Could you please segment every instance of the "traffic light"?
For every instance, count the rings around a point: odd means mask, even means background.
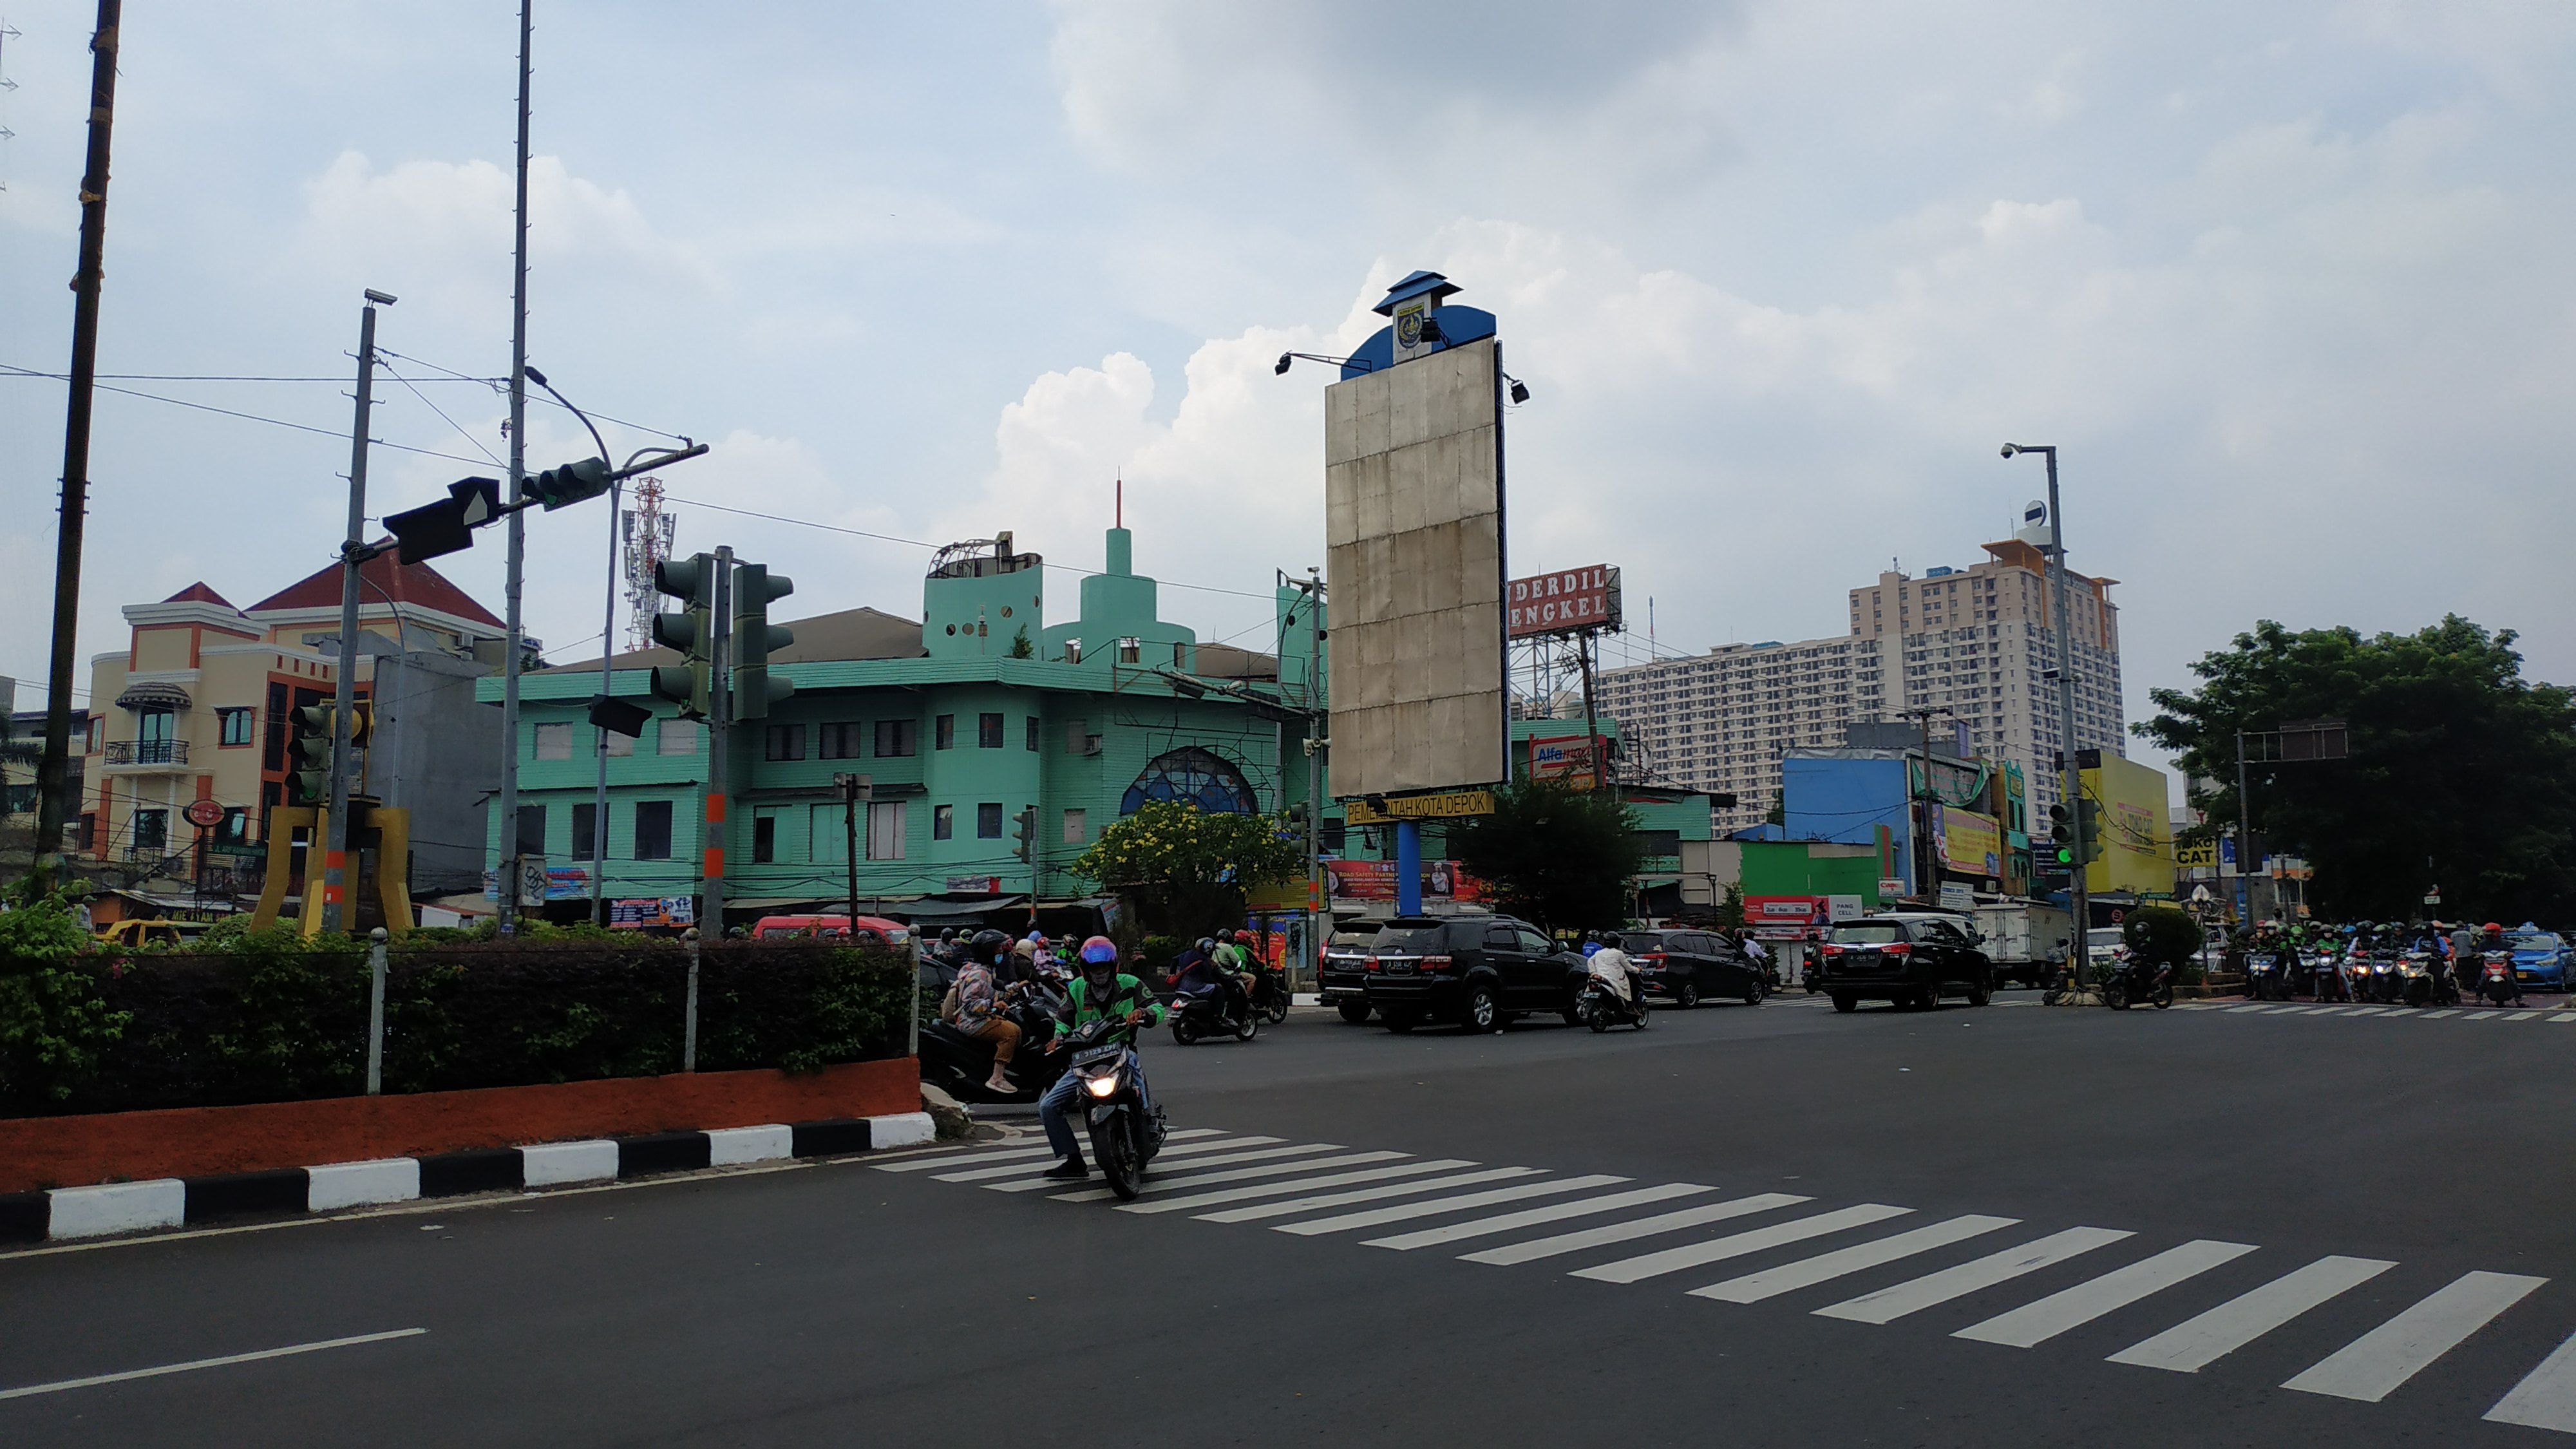
[[[2076,824],[2076,843],[2078,859],[2088,863],[2099,858],[2104,851],[2100,823],[2100,802],[2089,798],[2080,798],[2077,803]]]
[[[335,706],[327,703],[303,706],[292,711],[289,772],[286,782],[287,804],[298,806],[325,806],[329,804]]]
[[[1036,812],[1034,807],[1025,808],[1014,817],[1012,854],[1018,859],[1025,861],[1033,859]]]
[[[610,483],[610,465],[602,458],[589,458],[543,471],[522,479],[522,497],[538,501],[544,510],[550,511],[597,496],[607,491]]]
[[[766,565],[740,564],[735,567],[732,595],[731,662],[731,718],[738,722],[766,718],[772,705],[793,694],[792,682],[769,677],[768,659],[771,651],[794,642],[791,629],[767,623],[768,604],[793,592],[792,580],[771,574]]]
[[[654,696],[679,704],[679,717],[703,721],[712,714],[714,611],[717,558],[701,552],[686,559],[664,559],[655,565],[654,580],[656,591],[683,600],[682,612],[655,614],[650,631],[654,643],[680,651],[687,662],[677,666],[655,666],[649,688]]]
[[[2074,812],[2063,802],[2049,807],[2050,832],[2048,836],[2053,847],[2048,857],[2060,870],[2071,868],[2077,861],[2076,817]]]
[[[466,549],[472,544],[471,530],[500,517],[499,480],[480,476],[463,479],[449,485],[449,499],[385,517],[384,524],[396,540],[400,561],[411,564]]]

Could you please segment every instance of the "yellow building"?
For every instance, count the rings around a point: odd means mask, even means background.
[[[2125,758],[2090,749],[2077,753],[2083,797],[2098,803],[2103,850],[2087,867],[2086,889],[2092,893],[2128,892],[2139,895],[2170,896],[2175,888],[2176,865],[2171,833],[2167,779],[2161,771]]]
[[[249,845],[264,840],[266,811],[283,802],[294,708],[328,701],[334,692],[341,573],[336,563],[243,610],[200,581],[161,602],[125,606],[130,649],[93,658],[78,837],[93,860],[189,874],[199,833],[183,816],[194,801],[213,801],[223,812],[207,843]],[[504,634],[503,624],[432,568],[402,564],[388,552],[361,567],[361,646],[373,635],[383,649],[468,655]],[[364,700],[372,680],[372,656],[362,650],[355,689]]]

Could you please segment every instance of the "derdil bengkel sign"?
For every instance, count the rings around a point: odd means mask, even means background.
[[[1507,635],[1515,639],[1620,627],[1620,570],[1603,564],[1512,580],[1507,587]]]

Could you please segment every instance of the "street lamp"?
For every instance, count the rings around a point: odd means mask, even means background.
[[[2073,651],[2067,571],[2065,567],[2056,446],[2004,443],[2000,453],[2007,461],[2024,452],[2045,455],[2047,473],[2047,501],[2050,532],[2049,554],[2054,593],[2055,630],[2058,642],[2056,668],[2060,721],[2059,781],[2060,801],[2074,814],[2082,793],[2076,756]],[[2083,988],[2088,970],[2087,936],[2090,928],[2086,874],[2088,865],[2079,835],[2077,859],[2071,863],[2069,884],[2073,921],[2070,957],[2074,986]]]
[[[1274,375],[1284,375],[1290,370],[1293,360],[1301,359],[1346,368],[1356,368],[1364,372],[1373,370],[1373,363],[1359,358],[1338,358],[1324,355],[1301,352],[1282,352],[1274,368]]]

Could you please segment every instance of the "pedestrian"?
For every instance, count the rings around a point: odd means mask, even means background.
[[[2464,999],[2475,998],[2481,990],[2479,975],[2481,962],[2477,946],[2477,935],[2463,921],[2451,931],[2447,941],[2454,978]]]

